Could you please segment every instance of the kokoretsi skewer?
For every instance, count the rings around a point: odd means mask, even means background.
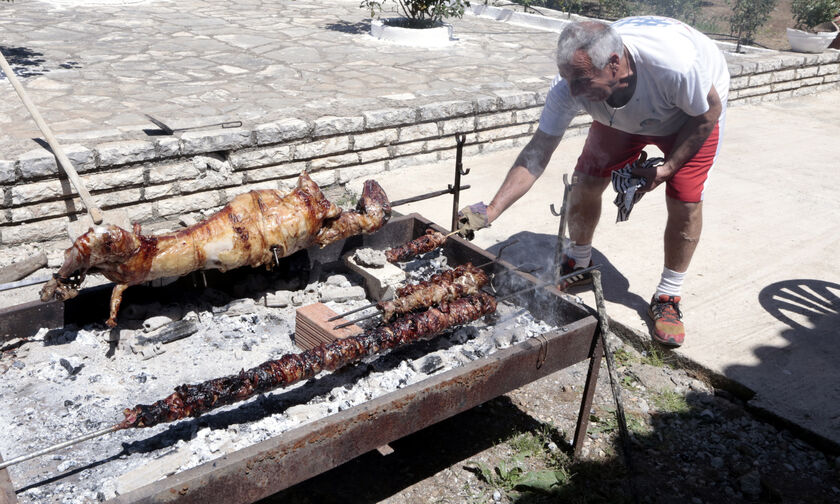
[[[385,252],[386,258],[389,262],[394,263],[407,261],[421,254],[429,252],[441,246],[452,233],[448,236],[438,231],[431,229],[427,229],[425,234],[401,246],[392,248]]]
[[[298,354],[289,354],[236,374],[195,384],[178,386],[170,396],[149,405],[138,405],[124,410],[125,419],[116,425],[25,455],[1,462],[0,469],[90,439],[123,429],[148,427],[189,417],[196,417],[213,409],[313,377],[323,370],[334,370],[359,361],[366,356],[438,335],[447,329],[474,321],[496,310],[496,299],[487,293],[479,293],[418,313],[412,313],[390,324],[366,331],[359,335],[334,341]]]

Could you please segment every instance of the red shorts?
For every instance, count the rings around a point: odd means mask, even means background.
[[[582,153],[578,160],[574,171],[598,177],[609,177],[613,171],[623,168],[627,164],[638,159],[643,148],[648,145],[655,145],[668,157],[678,134],[663,136],[651,136],[626,133],[597,122],[593,121]],[[719,143],[719,124],[716,124],[712,132],[700,149],[666,184],[666,193],[669,197],[685,202],[702,202],[704,186],[715,160]]]

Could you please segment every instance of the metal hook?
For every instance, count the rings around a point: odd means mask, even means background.
[[[557,217],[561,216],[562,214],[561,212],[557,212],[555,209],[555,205],[552,203],[550,205],[550,210],[553,215]]]
[[[466,135],[462,133],[455,135],[457,148],[457,154],[456,167],[461,175],[465,176],[470,173],[470,169],[464,170],[461,162],[463,145],[464,147],[466,140]]]
[[[536,368],[539,369],[543,366],[547,357],[548,351],[548,341],[546,336],[541,333],[534,337],[539,340],[540,346],[537,359]]]

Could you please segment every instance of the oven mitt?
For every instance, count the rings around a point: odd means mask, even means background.
[[[623,222],[628,220],[633,207],[642,197],[645,194],[637,191],[641,188],[645,186],[647,181],[644,177],[637,177],[632,174],[633,168],[637,166],[658,166],[664,163],[664,158],[658,157],[656,158],[646,159],[646,154],[642,151],[642,156],[635,162],[626,164],[622,169],[613,171],[611,177],[612,181],[612,185],[617,194],[614,203],[618,208],[616,222]]]
[[[487,206],[482,201],[463,208],[459,211],[458,227],[459,225],[459,234],[468,240],[474,239],[475,231],[489,226],[487,214]]]

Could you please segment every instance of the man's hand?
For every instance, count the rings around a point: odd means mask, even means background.
[[[463,208],[459,212],[459,234],[468,240],[473,240],[475,231],[489,226],[489,219],[487,213],[488,206],[481,201]]]
[[[647,159],[643,150],[641,157],[633,165],[631,172],[635,177],[643,177],[646,182],[645,186],[638,190],[642,192],[649,192],[654,190],[657,186],[671,178],[675,170],[672,169],[668,163],[664,162],[663,158],[655,158]]]

